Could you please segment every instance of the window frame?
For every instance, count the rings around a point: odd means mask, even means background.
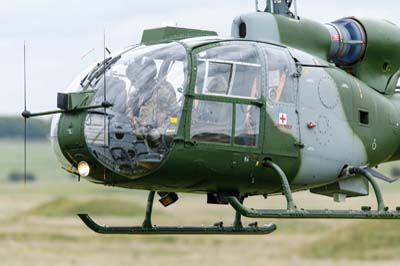
[[[244,42],[251,45],[256,50],[257,55],[260,59],[258,64],[243,62],[236,62],[231,60],[211,59],[206,59],[201,61],[206,62],[206,69],[208,70],[210,61],[212,63],[231,65],[231,69],[229,78],[228,83],[227,94],[220,94],[205,92],[207,93],[197,93],[199,95],[209,95],[229,97],[234,99],[238,98],[240,99],[257,100],[263,98],[263,90],[262,81],[259,86],[258,97],[231,95],[234,85],[234,80],[235,80],[237,65],[242,66],[259,67],[262,74],[264,67],[264,63],[262,59],[262,55],[259,47],[256,42],[242,41],[235,40],[233,41],[221,41],[216,44],[235,43]],[[204,51],[218,47],[221,45],[209,44],[193,50],[192,53],[192,61],[195,66],[196,74],[193,76],[195,77],[194,84],[197,80],[197,76],[198,64],[197,55]],[[209,72],[207,70],[204,77],[204,80],[207,80]],[[202,92],[204,90],[207,84],[203,84]],[[260,74],[260,78],[264,75]]]
[[[255,42],[244,40],[223,40],[216,42],[207,44],[194,48],[191,52],[191,61],[192,67],[191,80],[191,84],[188,90],[187,116],[186,121],[187,125],[185,131],[185,142],[193,144],[192,145],[217,149],[220,148],[246,152],[250,151],[255,152],[260,152],[263,146],[266,114],[265,105],[266,107],[266,101],[264,93],[266,86],[266,62],[259,45]],[[207,93],[203,94],[197,93],[195,91],[197,80],[198,62],[197,57],[199,53],[226,44],[237,44],[242,43],[245,45],[251,45],[255,50],[260,59],[259,86],[259,94],[257,98],[253,97],[247,97],[231,95],[227,95]],[[229,144],[216,142],[210,142],[198,140],[195,141],[191,139],[191,133],[193,104],[195,100],[204,101],[212,101],[232,104],[232,120],[231,139]],[[257,145],[253,146],[236,144],[235,141],[236,119],[236,111],[237,105],[248,105],[253,106],[259,109],[259,119],[258,138]],[[214,60],[212,61],[219,61],[231,63],[230,60]],[[229,92],[232,86],[230,81],[229,86]]]
[[[209,72],[210,62],[213,63],[226,65],[230,65],[230,72],[227,86],[226,90],[226,94],[211,93],[207,91],[206,93],[196,93],[198,94],[205,95],[224,96],[229,97],[229,92],[231,89],[232,84],[231,79],[232,81],[232,76],[234,76],[234,71],[235,67],[234,64],[225,62],[219,62],[219,60],[205,60],[206,68],[205,67],[206,70],[204,75],[204,79],[205,81],[208,80],[209,76]],[[204,81],[202,90],[200,91],[205,91],[206,85]],[[197,74],[196,77],[197,79]]]
[[[293,102],[279,101],[275,101],[271,99],[269,93],[271,88],[269,83],[270,79],[269,75],[270,71],[270,62],[266,60],[268,59],[269,55],[266,48],[280,50],[284,52],[289,60],[287,63],[290,68],[291,74],[293,74],[297,71],[294,66],[294,60],[292,55],[287,48],[277,45],[261,42],[258,46],[260,52],[265,59],[264,66],[266,73],[266,79],[267,77],[266,85],[262,93],[264,94],[267,104],[273,106],[283,106],[292,107],[297,105],[299,100],[298,89],[295,83],[291,84],[294,86],[292,91],[294,94]],[[285,78],[290,79],[296,80],[296,77],[290,75]]]

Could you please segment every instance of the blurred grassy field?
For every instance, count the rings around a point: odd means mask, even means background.
[[[260,224],[272,222],[278,224],[278,231],[266,236],[110,236],[98,235],[86,228],[74,214],[81,212],[89,212],[98,222],[115,225],[138,225],[142,223],[145,205],[146,193],[142,191],[126,190],[90,184],[85,181],[75,182],[59,168],[47,142],[30,143],[28,149],[31,154],[29,169],[40,177],[39,182],[31,184],[12,184],[5,181],[9,171],[22,170],[22,143],[18,142],[0,141],[1,147],[7,151],[1,155],[0,196],[0,266],[41,265],[158,265],[323,265],[400,265],[400,222],[332,220],[259,220]],[[156,202],[153,223],[165,225],[210,225],[218,221],[223,221],[227,224],[231,224],[234,213],[230,206],[218,206],[206,205],[206,197],[202,195],[191,195],[181,194],[179,203],[165,209]],[[328,198],[315,196],[308,193],[297,193],[294,198],[301,207],[310,208],[323,208],[358,209],[362,205],[376,206],[373,196],[366,198],[348,200],[345,205],[338,205]],[[282,197],[271,197],[266,200],[261,197],[256,197],[246,201],[248,206],[265,208],[284,207],[285,203]],[[400,183],[391,185],[383,184],[387,204],[392,208],[400,205]],[[390,166],[382,166],[381,171],[388,171]],[[245,224],[254,220],[244,219]]]
[[[67,179],[71,178],[69,174],[62,170],[59,166],[56,158],[54,154],[49,140],[43,140],[39,141],[32,141],[27,143],[27,172],[33,174],[43,182],[52,181],[62,179]],[[0,139],[0,145],[1,149],[0,158],[0,182],[6,180],[11,173],[19,173],[23,174],[24,146],[23,141],[17,140]]]

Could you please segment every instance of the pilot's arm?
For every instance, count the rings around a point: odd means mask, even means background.
[[[284,73],[283,72],[280,76],[279,82],[276,93],[275,101],[278,102],[279,102],[285,85],[286,81],[286,74]]]
[[[254,116],[253,111],[254,106],[249,106],[247,107],[246,108],[246,112],[245,123],[248,135],[254,135],[255,133],[253,127],[252,115],[253,116]],[[257,76],[254,80],[251,92],[251,96],[252,98],[256,98],[257,96]]]

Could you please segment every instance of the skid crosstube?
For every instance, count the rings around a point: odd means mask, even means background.
[[[113,226],[99,225],[87,214],[78,214],[81,220],[93,231],[100,234],[115,234],[148,235],[223,235],[262,235],[269,234],[275,231],[277,227],[275,224],[271,224],[263,226],[259,226],[255,223],[246,227],[223,226],[223,224],[219,223],[209,227],[203,226],[199,227],[191,226],[188,227],[184,226],[153,226],[149,227],[141,226],[125,226],[121,227]]]

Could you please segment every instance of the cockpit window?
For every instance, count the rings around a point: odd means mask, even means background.
[[[267,92],[268,100],[273,103],[295,103],[295,88],[294,81],[292,73],[293,73],[293,61],[287,51],[281,48],[268,45],[260,45],[266,54],[268,71],[268,90]]]
[[[229,103],[216,102],[210,101],[205,101],[195,100],[193,103],[192,115],[191,132],[191,140],[199,141],[214,142],[223,143],[227,144],[231,143],[232,122],[233,112],[233,105]]]
[[[227,144],[233,147],[243,146],[254,147],[258,147],[259,143],[260,119],[260,107],[253,105],[254,99],[261,98],[261,81],[262,65],[256,44],[249,42],[234,41],[230,42],[223,42],[202,48],[196,55],[197,69],[196,67],[195,98],[193,104],[191,116],[190,137],[192,141]],[[221,96],[230,97],[229,101],[221,100]],[[202,100],[205,98],[210,100]]]
[[[88,114],[85,125],[85,132],[86,140],[94,155],[106,165],[123,174],[136,176],[143,174],[158,167],[170,150],[173,139],[177,135],[178,124],[182,112],[183,98],[187,80],[187,58],[186,51],[183,46],[177,43],[171,43],[149,46],[140,46],[125,53],[109,67],[105,75],[99,76],[94,85],[96,93],[91,104],[97,105],[102,103],[105,99],[114,105],[105,112],[103,108],[95,110]]]
[[[256,47],[249,43],[241,42],[231,42],[227,43],[223,43],[219,46],[198,53],[197,58],[197,80],[195,90],[196,94],[213,94],[230,96],[234,97],[257,98],[261,96],[260,87],[259,74],[261,70],[261,65]]]
[[[260,118],[260,108],[256,107],[256,106],[240,104],[236,104],[235,131],[235,144],[239,145],[250,146],[257,146],[259,138]]]

